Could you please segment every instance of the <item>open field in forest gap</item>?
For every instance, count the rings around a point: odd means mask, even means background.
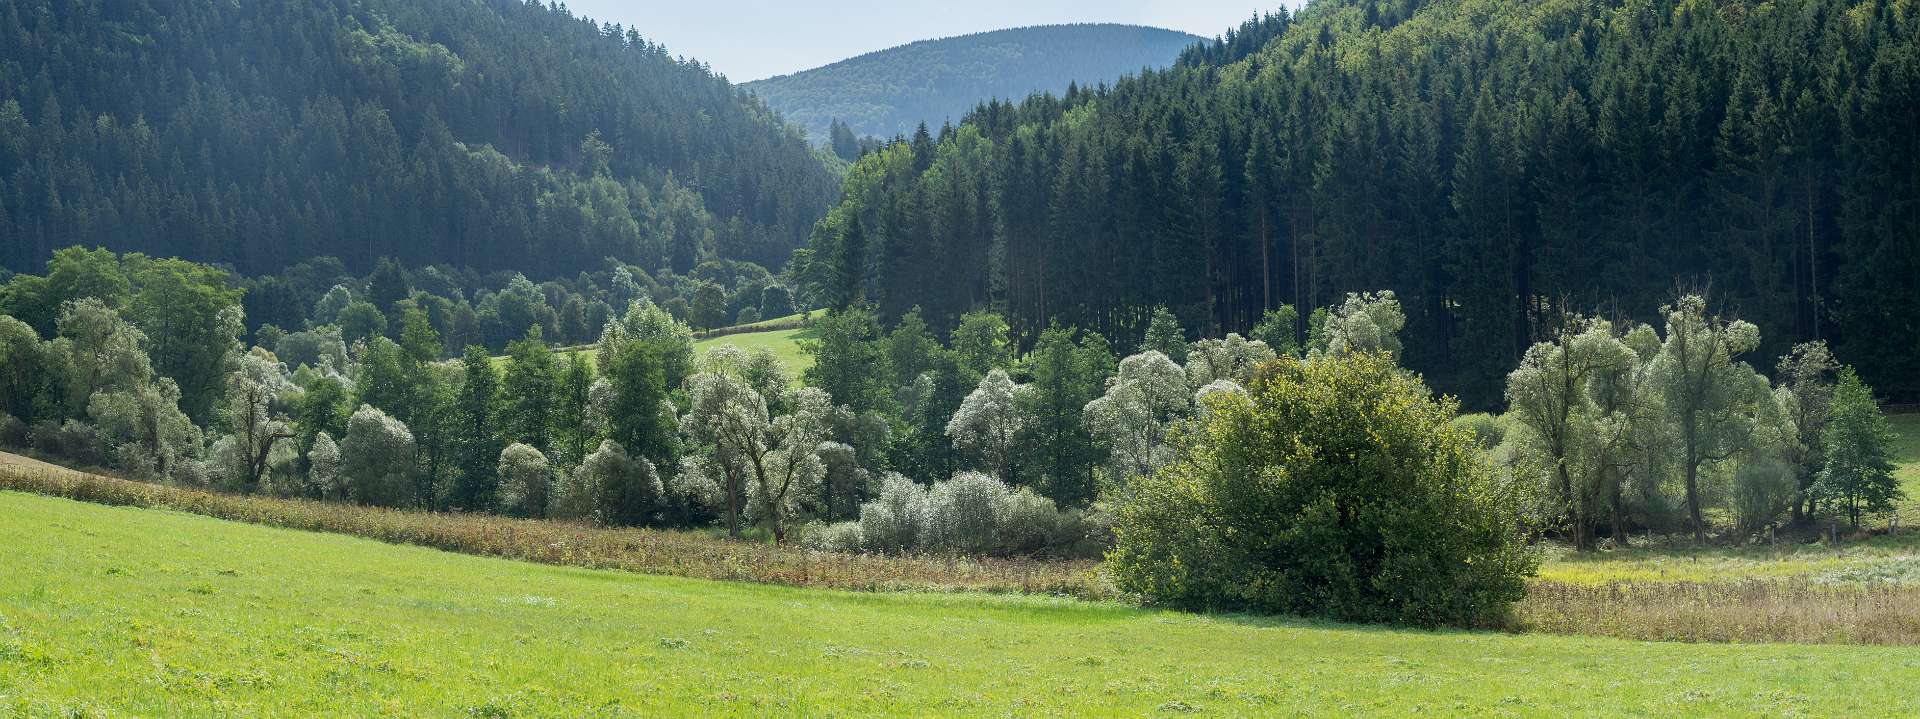
[[[644,576],[483,559],[346,537],[252,526],[163,511],[108,507],[0,492],[0,545],[11,548],[0,582],[0,712],[39,717],[110,709],[139,715],[382,714],[501,716],[816,715],[1270,714],[1339,716],[1366,713],[1465,715],[1907,715],[1920,711],[1910,678],[1920,673],[1920,655],[1902,648],[1663,644],[1565,637],[1406,631],[1303,622],[1183,615],[1071,600],[973,595],[863,594]]]

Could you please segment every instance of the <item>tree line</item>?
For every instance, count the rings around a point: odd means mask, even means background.
[[[1269,312],[1251,333],[1191,340],[1174,312],[1155,308],[1141,343],[1122,359],[1098,332],[1053,325],[1025,352],[1000,314],[969,312],[943,339],[913,309],[889,328],[863,305],[822,316],[804,348],[815,362],[796,378],[770,350],[695,349],[691,327],[642,293],[604,323],[593,348],[555,351],[537,319],[498,356],[478,343],[453,354],[417,290],[383,306],[351,298],[335,316],[398,314],[397,328],[344,340],[341,328],[312,321],[267,347],[245,341],[244,288],[223,270],[185,261],[73,248],[57,252],[46,277],[13,277],[0,301],[0,442],[143,479],[231,492],[631,526],[724,528],[729,535],[845,552],[1108,557],[1121,586],[1157,601],[1190,608],[1277,611],[1414,624],[1496,625],[1533,564],[1523,542],[1530,532],[1562,535],[1581,551],[1647,531],[1749,542],[1821,517],[1846,517],[1856,528],[1903,497],[1891,463],[1892,434],[1867,385],[1820,343],[1802,343],[1780,359],[1774,384],[1745,361],[1761,343],[1757,328],[1684,293],[1660,308],[1660,326],[1570,316],[1507,375],[1503,415],[1465,415],[1405,366],[1407,312],[1393,291],[1357,293],[1300,317],[1290,306]],[[353,289],[339,284],[322,296],[381,296],[407,288],[408,273],[390,261]],[[20,298],[57,301],[50,334],[11,313]],[[540,292],[517,274],[502,294]]]
[[[415,265],[446,264],[559,276],[598,266],[606,258],[685,275],[703,260],[724,257],[778,268],[833,196],[834,180],[802,138],[762,103],[699,63],[677,58],[631,29],[574,16],[562,6],[529,0],[442,3],[396,0],[217,2],[206,0],[33,0],[0,6],[0,238],[0,267],[35,268],[56,249],[76,244],[228,264],[248,273],[266,273],[315,256],[337,256],[362,273],[387,256]]]
[[[1801,342],[1824,340],[1882,392],[1906,402],[1920,396],[1920,298],[1912,281],[1920,256],[1910,239],[1920,228],[1920,91],[1910,79],[1920,67],[1920,12],[1886,0],[1793,0],[1764,4],[1658,0],[1594,3],[1443,2],[1333,0],[1257,18],[1216,43],[1191,49],[1177,67],[1057,96],[982,104],[960,124],[920,133],[865,155],[849,171],[841,200],[816,227],[794,270],[822,305],[872,303],[889,323],[918,306],[929,325],[946,332],[967,312],[984,308],[1004,315],[1025,351],[1054,323],[1090,329],[1128,345],[1142,337],[1156,306],[1168,306],[1190,336],[1247,332],[1277,307],[1325,307],[1351,291],[1393,289],[1406,310],[1407,365],[1473,409],[1501,405],[1507,373],[1534,343],[1557,335],[1562,317],[1578,313],[1648,324],[1679,286],[1701,287],[1761,329],[1760,355],[1777,357]],[[1308,317],[1295,317],[1294,338],[1305,340]]]

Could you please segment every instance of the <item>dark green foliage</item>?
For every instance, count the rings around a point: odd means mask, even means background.
[[[1009,29],[913,43],[856,57],[819,68],[744,85],[789,119],[805,128],[815,142],[827,144],[839,158],[851,161],[859,158],[858,136],[891,137],[911,133],[916,125],[958,118],[987,98],[1020,99],[1036,92],[1065,92],[1071,83],[1109,83],[1123,76],[1170,65],[1182,50],[1203,40],[1190,34],[1154,28],[1111,24],[1076,24]]]
[[[674,410],[668,402],[665,354],[667,350],[654,341],[635,340],[626,342],[614,349],[601,371],[613,386],[613,398],[609,409],[609,438],[618,443],[636,459],[648,459],[657,467],[673,467],[677,465],[678,451]]]
[[[315,439],[322,431],[333,437],[345,437],[351,412],[348,394],[344,385],[340,380],[332,377],[321,377],[308,384],[301,395],[295,418],[295,438],[302,457],[312,447]]]
[[[443,350],[441,336],[433,327],[426,311],[416,308],[409,308],[402,315],[399,343],[409,361],[418,364],[424,364],[439,359]]]
[[[501,438],[498,423],[501,418],[501,382],[490,355],[481,347],[469,346],[462,361],[464,376],[453,405],[454,479],[445,502],[450,508],[479,511],[496,507],[497,461],[506,444]]]
[[[148,338],[147,350],[157,374],[175,380],[181,392],[180,408],[196,425],[207,426],[224,389],[226,375],[243,330],[240,312],[241,290],[229,286],[227,273],[212,267],[174,259],[149,260],[130,256],[128,260],[134,285],[138,288],[128,303],[126,315]]]
[[[341,310],[336,319],[336,323],[341,329],[343,339],[350,344],[385,335],[387,331],[388,321],[385,315],[369,301],[354,301]]]
[[[546,455],[551,449],[556,416],[558,373],[553,355],[538,331],[532,331],[523,339],[510,344],[508,348],[509,359],[503,385],[504,403],[501,430],[508,441],[526,444]]]
[[[788,316],[797,312],[793,302],[792,291],[784,285],[778,284],[773,284],[765,287],[762,291],[760,302],[761,316],[765,319],[774,319]]]
[[[561,369],[556,384],[553,434],[555,449],[550,455],[556,467],[570,467],[577,465],[596,444],[595,429],[590,421],[591,403],[590,391],[594,378],[592,366],[584,353],[571,353],[568,357],[565,367]]]
[[[972,312],[961,317],[960,324],[953,331],[950,344],[959,362],[964,369],[976,376],[983,376],[995,369],[1006,369],[1011,366],[1014,349],[1009,339],[1009,328],[1006,322],[1000,315],[989,312]]]
[[[1854,527],[1858,529],[1861,514],[1890,511],[1904,495],[1894,469],[1891,452],[1894,436],[1890,425],[1873,399],[1871,391],[1851,368],[1843,368],[1833,392],[1830,419],[1825,435],[1826,461],[1813,488],[1816,494],[1845,511]]]
[[[1521,598],[1534,561],[1519,535],[1512,498],[1501,495],[1471,433],[1450,425],[1456,410],[1451,400],[1431,400],[1428,390],[1384,355],[1346,354],[1304,363],[1284,357],[1257,375],[1247,397],[1220,395],[1199,425],[1177,441],[1181,454],[1173,465],[1137,482],[1115,525],[1117,543],[1108,559],[1120,587],[1160,603],[1192,609],[1287,613],[1356,621],[1468,626],[1500,625],[1510,605]]]
[[[803,378],[806,384],[825,390],[836,404],[849,406],[857,413],[890,408],[893,404],[892,389],[889,385],[893,375],[885,348],[881,341],[881,329],[872,312],[864,308],[856,307],[830,314],[816,322],[817,339],[807,342],[803,348],[815,358],[814,365],[805,370]]]
[[[1303,353],[1299,340],[1299,320],[1297,311],[1290,305],[1282,305],[1276,309],[1267,310],[1259,323],[1254,326],[1248,335],[1248,339],[1264,342],[1278,354],[1299,356]]]
[[[1094,470],[1104,456],[1082,424],[1084,406],[1102,395],[1116,361],[1103,338],[1089,334],[1076,346],[1071,331],[1055,327],[1043,333],[1026,361],[1030,379],[1017,399],[1028,421],[1018,440],[1022,480],[1063,507],[1083,506],[1094,500],[1097,491]]]
[[[682,273],[712,251],[779,266],[833,196],[833,179],[802,140],[761,103],[704,67],[615,24],[604,26],[544,2],[504,0],[446,3],[399,0],[155,1],[29,0],[7,4],[0,16],[0,233],[0,266],[33,268],[59,247],[81,244],[227,263],[249,272],[269,271],[308,257],[330,254],[365,272],[386,256],[418,266],[438,262],[560,275],[594,267],[609,256],[657,269],[672,259]],[[382,312],[406,294],[380,284],[371,297]]]
[[[861,157],[795,271],[820,298],[865,297],[889,322],[916,305],[937,333],[980,307],[1001,311],[1024,350],[1053,322],[1096,331],[1132,347],[1159,306],[1170,308],[1190,337],[1248,333],[1272,310],[1331,306],[1349,292],[1393,289],[1406,311],[1404,364],[1474,408],[1497,407],[1505,374],[1565,311],[1592,312],[1647,323],[1676,284],[1711,278],[1713,293],[1760,327],[1768,357],[1811,339],[1825,339],[1871,383],[1900,402],[1920,399],[1920,225],[1920,69],[1920,15],[1903,5],[1857,0],[1794,0],[1754,4],[1652,0],[1638,3],[1402,2],[1319,0],[1292,16],[1261,17],[1179,65],[1096,90],[985,104],[928,144],[906,139]],[[856,264],[845,236],[854,225],[863,230]]]
[[[1141,351],[1157,351],[1165,355],[1177,363],[1185,363],[1188,350],[1188,342],[1178,319],[1164,307],[1156,307],[1153,312],[1140,347]]]

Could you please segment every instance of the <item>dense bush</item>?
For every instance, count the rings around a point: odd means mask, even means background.
[[[1330,353],[1310,362],[1281,359],[1261,369],[1247,395],[1217,394],[1204,418],[1176,440],[1180,455],[1173,464],[1144,479],[1119,515],[1110,565],[1120,587],[1154,602],[1192,609],[1293,613],[1353,621],[1475,626],[1498,624],[1521,595],[1533,562],[1517,533],[1511,501],[1498,486],[1469,434],[1451,425],[1453,401],[1431,399],[1427,389],[1384,354]]]
[[[808,547],[824,551],[865,551],[883,553],[917,553],[974,556],[1096,556],[1103,545],[1107,529],[1105,515],[1074,510],[1060,512],[1053,501],[1026,488],[1015,489],[995,477],[977,472],[965,472],[927,489],[896,473],[883,478],[877,498],[861,506],[859,521],[810,525],[801,538]]]

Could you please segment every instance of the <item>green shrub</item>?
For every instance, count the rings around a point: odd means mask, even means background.
[[[1458,416],[1452,423],[1455,427],[1469,431],[1476,444],[1483,449],[1492,450],[1504,441],[1506,434],[1506,425],[1502,418],[1488,413],[1476,413]]]
[[[1262,368],[1247,394],[1217,398],[1206,418],[1177,435],[1178,458],[1173,464],[1145,479],[1118,515],[1109,565],[1120,587],[1153,602],[1189,609],[1301,614],[1343,620],[1420,625],[1490,626],[1505,623],[1510,606],[1521,598],[1535,559],[1521,544],[1512,499],[1498,488],[1471,435],[1453,425],[1455,402],[1432,399],[1427,389],[1384,354],[1333,354],[1306,362],[1283,358]]]

